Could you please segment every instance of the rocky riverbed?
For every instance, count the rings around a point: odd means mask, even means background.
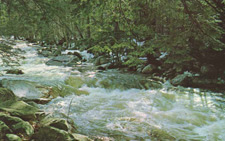
[[[108,63],[100,57],[93,61],[98,67],[87,61],[93,57],[85,52],[73,51],[61,52],[50,57],[45,57],[41,52],[43,47],[22,41],[13,41],[12,47],[16,48],[20,48],[24,57],[20,59],[20,66],[15,66],[12,68],[7,66],[1,68],[2,77],[0,77],[1,83],[1,94],[0,98],[2,101],[0,105],[2,121],[0,125],[2,131],[1,138],[8,140],[12,139],[23,140],[88,140],[92,139],[97,140],[223,140],[225,129],[224,100],[224,94],[193,88],[174,87],[166,80],[159,77],[146,74],[122,72],[116,69],[107,69],[107,67],[102,66]],[[173,80],[175,86],[180,80],[186,77],[180,77]],[[12,119],[10,123],[7,119]]]

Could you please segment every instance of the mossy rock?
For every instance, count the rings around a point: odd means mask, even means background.
[[[20,118],[16,117],[13,117],[9,115],[2,113],[0,113],[0,121],[4,122],[10,129],[10,131],[11,129],[13,133],[16,133],[25,135],[30,136],[34,133],[34,129],[33,128],[29,123],[29,122],[24,121]]]
[[[6,88],[0,88],[0,102],[3,102],[9,100],[14,100],[12,101],[16,100],[16,97],[12,91]]]
[[[65,82],[66,84],[71,86],[75,88],[79,88],[85,83],[83,79],[81,77],[73,76],[69,76],[71,77],[67,77],[69,78],[65,80]]]
[[[20,133],[25,135],[30,136],[34,133],[34,129],[33,128],[29,123],[29,122],[22,121],[24,122],[20,122],[14,125],[12,125],[12,128],[15,133]]]
[[[71,129],[72,127],[70,125],[66,120],[57,118],[51,118],[48,117],[44,118],[42,121],[41,119],[40,126],[43,127],[49,126],[53,127],[66,131],[72,130]]]
[[[4,134],[8,133],[12,133],[12,130],[2,121],[0,121],[0,140],[2,138]]]
[[[18,136],[14,134],[6,134],[6,139],[4,140],[9,141],[22,141],[22,139]]]
[[[58,129],[54,127],[48,126],[41,128],[32,136],[32,140],[33,139],[36,141],[61,141],[74,140],[72,135],[69,133],[63,130]]]
[[[86,136],[79,134],[77,134],[73,133],[72,135],[75,140],[80,141],[94,141]]]
[[[78,89],[74,91],[76,95],[79,95],[77,96],[82,95],[89,95],[89,92],[84,90],[78,90]]]
[[[28,120],[36,118],[35,113],[38,112],[38,108],[32,106],[23,101],[7,101],[0,104],[0,110],[7,112],[14,116],[17,116],[23,119]]]

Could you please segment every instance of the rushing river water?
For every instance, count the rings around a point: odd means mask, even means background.
[[[41,97],[43,92],[36,86],[56,86],[61,88],[61,92],[74,94],[63,97],[58,97],[54,99],[49,103],[45,105],[39,105],[43,110],[53,116],[67,116],[74,121],[78,131],[91,137],[101,138],[107,140],[185,140],[225,140],[225,116],[224,112],[225,104],[225,99],[223,94],[219,93],[214,93],[191,88],[173,87],[168,84],[163,84],[163,88],[157,88],[151,87],[148,89],[141,89],[140,83],[146,78],[140,75],[123,73],[113,70],[102,72],[98,72],[92,65],[87,63],[78,65],[76,67],[48,66],[44,64],[49,58],[38,56],[37,51],[38,46],[33,46],[21,41],[17,41],[17,47],[25,51],[24,55],[27,59],[21,60],[21,64],[18,68],[24,71],[24,75],[15,75],[5,74],[0,77],[3,82],[3,85],[13,90],[15,94],[21,97],[34,98]],[[76,88],[80,91],[85,91],[85,94],[79,94],[71,87],[75,85],[81,85]],[[0,68],[3,70],[8,68]]]

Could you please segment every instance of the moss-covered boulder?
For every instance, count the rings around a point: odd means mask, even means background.
[[[40,126],[42,127],[51,126],[62,130],[67,131],[71,130],[72,127],[66,120],[58,118],[49,118],[48,117],[44,118],[42,121],[41,119]]]
[[[18,136],[14,134],[6,134],[5,140],[8,141],[22,141],[22,139]]]
[[[29,123],[30,122],[21,121],[23,122],[20,122],[16,124],[12,125],[12,130],[13,128],[14,133],[20,133],[25,135],[30,136],[34,133],[34,129],[33,128]]]
[[[33,118],[37,117],[35,115],[36,112],[38,112],[38,108],[35,107],[30,105],[23,101],[8,101],[0,103],[0,110],[3,111],[10,113],[11,115],[19,117],[25,120],[35,119]]]
[[[79,88],[85,83],[83,79],[80,77],[75,76],[71,76],[69,77],[65,80],[65,82],[66,84],[71,86],[75,88]]]
[[[32,140],[33,139],[36,141],[62,141],[73,140],[73,139],[72,135],[67,132],[63,130],[58,129],[54,127],[48,126],[41,128],[32,136]]]
[[[2,113],[0,113],[0,122],[1,120],[4,124],[1,124],[3,125],[5,124],[6,125],[9,127],[9,130],[7,131],[10,131],[5,133],[13,133],[22,134],[26,136],[30,136],[34,133],[34,129],[33,128],[29,123],[30,122],[27,122],[21,119],[22,118],[15,117]],[[5,129],[7,129],[7,128],[5,125]]]
[[[8,133],[12,133],[12,130],[2,121],[0,121],[0,138],[2,138],[4,134]]]
[[[0,103],[1,103],[8,100],[14,100],[12,101],[16,100],[16,97],[12,91],[6,88],[0,88]]]
[[[94,141],[86,136],[79,134],[77,134],[73,133],[72,135],[74,139],[74,140],[81,141]]]

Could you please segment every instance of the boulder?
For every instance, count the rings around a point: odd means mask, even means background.
[[[47,50],[44,50],[39,53],[45,57],[51,56],[52,54],[52,52]]]
[[[7,74],[13,74],[20,75],[25,73],[21,70],[17,69],[9,69],[11,70],[7,70],[6,73]]]
[[[8,100],[14,101],[15,99],[16,101],[16,97],[12,91],[6,88],[0,88],[0,103],[4,102]]]
[[[58,129],[54,127],[48,126],[44,127],[43,127],[38,130],[38,132],[37,132],[33,135],[31,139],[38,141],[62,141],[73,140],[73,138],[71,134],[63,130]]]
[[[34,133],[34,129],[33,128],[29,123],[30,122],[21,121],[23,122],[20,122],[16,124],[12,125],[12,129],[14,132],[15,133],[20,133],[25,135],[30,136]]]
[[[16,117],[12,117],[12,116],[6,114],[0,113],[0,120],[6,124],[10,129],[10,131],[11,129],[13,133],[21,134],[25,135],[30,136],[34,133],[34,129],[33,128],[29,123],[29,122],[24,121],[20,118]]]
[[[0,121],[0,140],[2,138],[4,134],[8,133],[12,133],[12,130],[2,121]]]
[[[100,70],[105,70],[109,68],[111,64],[109,63],[105,64],[103,64],[98,66],[97,69]]]
[[[171,80],[170,81],[171,84],[175,86],[182,85],[183,86],[187,86],[189,82],[189,75],[187,74],[182,74],[178,75]]]
[[[80,59],[82,59],[82,55],[78,52],[76,51],[74,52],[68,52],[67,55],[72,55],[76,56]]]
[[[86,136],[79,134],[77,134],[73,133],[72,135],[75,140],[80,141],[94,141]]]
[[[23,101],[8,101],[0,103],[0,110],[3,111],[10,113],[11,115],[19,117],[26,120],[34,119],[36,117],[35,114],[37,111],[38,113],[38,108],[32,106],[28,104]]]
[[[47,65],[63,66],[65,65],[68,66],[72,65],[76,65],[79,60],[80,62],[80,60],[77,56],[69,55],[60,55],[62,56],[58,56],[53,58],[46,62]]]
[[[72,129],[71,125],[65,120],[64,119],[56,118],[51,118],[47,117],[43,119],[42,119],[40,123],[40,126],[43,127],[49,126],[57,128],[61,130],[68,131]]]
[[[18,136],[14,134],[6,134],[6,141],[22,141],[22,139]]]
[[[154,70],[156,67],[154,65],[148,64],[150,65],[145,66],[142,71],[142,73],[147,74],[151,74]]]

